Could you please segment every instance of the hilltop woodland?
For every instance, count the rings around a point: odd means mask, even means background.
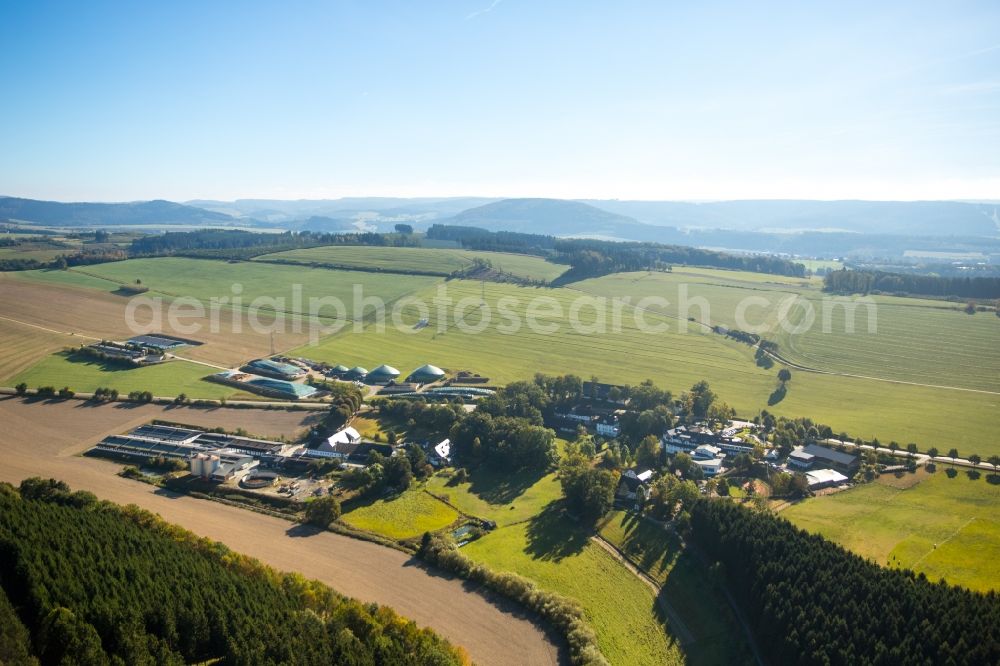
[[[201,539],[134,506],[122,507],[97,500],[90,492],[72,492],[62,481],[26,479],[19,489],[0,483],[0,664],[153,664],[218,663],[251,665],[284,663],[369,665],[386,664],[467,664],[464,653],[387,608],[346,599],[320,583],[291,574],[281,574],[209,540]]]
[[[557,263],[569,264],[570,270],[559,279],[560,284],[617,272],[656,270],[668,270],[674,264],[735,269],[798,277],[805,277],[805,266],[785,259],[763,255],[735,255],[689,247],[646,242],[623,242],[586,239],[562,239],[550,236],[512,232],[492,232],[477,228],[434,224],[426,232],[429,239],[457,241],[468,249],[508,252],[544,256]]]
[[[923,296],[986,299],[1000,298],[1000,278],[990,277],[946,277],[844,269],[828,272],[824,277],[824,290],[837,293],[884,293],[896,295],[918,295]]]

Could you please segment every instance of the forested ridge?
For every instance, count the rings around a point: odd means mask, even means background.
[[[895,294],[989,299],[1000,298],[1000,278],[992,277],[949,277],[844,269],[837,271],[829,271],[824,278],[824,290],[832,292],[866,294],[876,292]]]
[[[753,255],[733,254],[679,245],[668,245],[651,242],[629,242],[589,239],[556,238],[552,236],[505,231],[491,232],[481,228],[433,224],[426,233],[429,239],[457,241],[467,249],[498,251],[547,256],[552,262],[568,264],[571,268],[559,281],[566,282],[618,272],[668,269],[672,265],[685,265],[706,266],[800,277],[804,276],[806,271],[804,265],[778,257],[760,254]]]
[[[0,664],[183,664],[215,660],[223,664],[466,664],[464,653],[390,609],[346,599],[324,585],[295,574],[281,574],[218,543],[198,537],[132,505],[123,507],[99,501],[89,492],[71,492],[62,482],[28,479],[18,489],[0,483]]]
[[[928,580],[907,570],[883,568],[850,552],[818,535],[812,535],[769,513],[754,512],[728,502],[701,500],[691,509],[691,536],[710,561],[721,563],[716,569],[743,608],[767,661],[777,664],[931,664],[980,665],[1000,663],[1000,596],[995,592],[984,594]]]

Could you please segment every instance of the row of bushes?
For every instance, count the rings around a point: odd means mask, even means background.
[[[474,562],[460,553],[450,540],[440,535],[425,533],[418,554],[422,559],[462,578],[479,583],[491,590],[521,604],[541,617],[565,637],[573,664],[588,666],[608,665],[607,661],[599,649],[594,631],[586,622],[582,608],[575,602],[560,595],[537,588],[533,582],[519,575],[507,572],[494,572],[484,565]]]

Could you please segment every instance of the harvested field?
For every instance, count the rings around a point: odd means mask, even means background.
[[[89,406],[79,401],[29,403],[16,398],[0,399],[0,420],[7,425],[0,441],[5,457],[0,480],[15,483],[28,476],[49,476],[62,479],[76,489],[90,490],[102,498],[122,504],[134,503],[200,535],[223,542],[280,570],[296,571],[329,584],[338,591],[361,600],[389,605],[401,614],[433,629],[466,649],[477,664],[558,664],[559,651],[540,628],[506,608],[466,589],[462,582],[438,574],[428,575],[415,560],[401,552],[327,532],[316,533],[280,519],[229,506],[178,495],[114,475],[119,464],[75,455],[103,436],[157,418],[208,426],[241,427],[261,435],[290,434],[304,425],[309,414],[258,410],[166,408],[154,406],[128,407],[113,405]]]
[[[67,337],[67,346],[92,342],[91,338],[125,339],[135,334],[126,325],[126,308],[130,299],[112,292],[114,284],[108,283],[100,289],[64,284],[51,284],[31,279],[30,274],[0,274],[0,316],[28,325],[19,332],[8,333],[0,327],[0,368],[1,372],[8,347],[27,332],[42,333],[41,329],[76,334]],[[204,343],[200,346],[179,349],[179,356],[230,367],[269,353],[272,338],[265,332],[254,332],[244,325],[239,333],[232,333],[233,312],[224,309],[219,311],[216,332],[212,332],[210,317],[197,318],[185,317],[184,323],[199,323],[199,331],[184,336]],[[304,344],[309,339],[306,333],[281,332],[274,336],[275,350],[280,351]],[[267,315],[261,315],[260,320],[265,326],[271,321]],[[149,322],[139,312],[139,324]]]
[[[0,383],[3,383],[52,353],[79,343],[78,339],[73,336],[45,331],[5,319],[0,318],[0,368]]]

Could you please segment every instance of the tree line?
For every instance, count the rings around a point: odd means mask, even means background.
[[[691,506],[690,538],[709,560],[742,607],[766,660],[775,663],[820,664],[1000,664],[1000,597],[996,592],[978,593],[942,582],[932,583],[923,575],[907,570],[883,568],[848,551],[818,535],[810,534],[767,512],[754,512],[729,502],[700,499]]]
[[[218,660],[228,664],[466,664],[466,656],[430,631],[396,615],[391,609],[349,600],[321,584],[294,574],[280,574],[251,559],[171,525],[134,506],[122,507],[97,500],[90,492],[73,492],[62,482],[35,478],[23,481],[19,489],[0,483],[0,623],[15,623],[13,631],[0,630],[0,634],[15,636],[13,649],[1,640],[0,662],[8,663],[16,655],[22,663],[65,664],[169,664],[202,663]]]
[[[843,269],[829,272],[824,277],[824,291],[839,293],[864,294],[881,293],[943,297],[990,299],[1000,298],[1000,277],[948,277]]]
[[[569,264],[571,268],[559,281],[563,283],[617,272],[659,270],[669,270],[672,265],[697,265],[800,277],[806,274],[805,266],[782,258],[766,255],[738,255],[690,247],[647,242],[626,242],[589,239],[563,239],[545,235],[503,231],[493,232],[475,227],[434,224],[427,231],[427,238],[455,241],[470,249],[501,251],[544,256],[554,263]]]

